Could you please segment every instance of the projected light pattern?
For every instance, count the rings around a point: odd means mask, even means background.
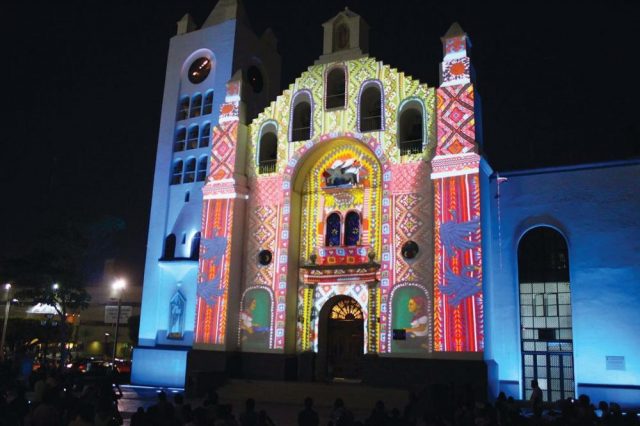
[[[445,55],[442,66],[443,84],[437,91],[438,103],[438,143],[436,149],[436,157],[432,160],[434,193],[434,346],[436,351],[482,351],[484,347],[482,270],[480,215],[479,157],[476,152],[474,90],[470,78],[470,65],[466,52],[467,43],[466,36],[458,34],[445,40]]]
[[[295,329],[295,346],[299,351],[318,348],[318,315],[333,296],[350,296],[361,305],[365,322],[365,352],[426,353],[433,351],[480,351],[483,347],[479,214],[479,192],[474,127],[473,88],[469,82],[455,86],[468,76],[454,65],[446,88],[435,90],[369,57],[338,63],[313,65],[249,125],[245,184],[235,172],[237,148],[245,143],[238,140],[239,88],[231,83],[226,102],[221,108],[221,122],[214,130],[211,167],[205,191],[203,244],[212,244],[214,238],[226,239],[226,253],[211,259],[201,255],[196,343],[225,344],[228,318],[237,318],[238,341],[244,350],[283,351]],[[399,105],[411,101],[423,105],[423,150],[402,153],[397,145]],[[381,129],[358,134],[362,89],[373,84],[380,89]],[[336,66],[345,67],[345,107],[326,110],[324,101],[327,73]],[[242,302],[243,310],[229,304],[229,269],[233,269],[247,267],[239,292],[262,288],[271,295]],[[260,170],[257,156],[261,129],[268,124],[277,136],[277,159],[273,173]],[[311,106],[310,139],[298,141],[291,137],[292,115],[301,93]],[[392,343],[394,323],[416,329],[417,344],[400,347]],[[233,231],[236,208],[241,212],[248,197],[246,244]],[[264,249],[273,253],[273,261],[265,266],[256,261],[258,253]],[[413,257],[402,256],[402,248],[409,240],[419,248]],[[232,259],[232,244],[244,246],[243,255]],[[458,49],[451,60],[469,66]],[[254,303],[256,311],[248,310],[246,303]],[[394,293],[395,288],[407,288],[405,292]]]

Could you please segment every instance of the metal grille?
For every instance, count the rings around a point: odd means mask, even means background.
[[[553,282],[533,283],[520,283],[521,349],[522,353],[524,396],[528,400],[531,395],[531,380],[537,379],[545,401],[554,401],[575,396],[573,362],[572,325],[570,295],[570,287],[568,282]]]

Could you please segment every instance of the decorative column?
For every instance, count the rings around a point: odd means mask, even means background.
[[[312,314],[314,302],[315,284],[307,283],[305,285],[304,283],[303,298],[302,339],[302,351],[313,351],[311,335],[313,325],[311,316]]]
[[[237,346],[237,329],[241,276],[243,268],[242,253],[245,207],[247,200],[246,178],[242,175],[244,156],[239,130],[244,131],[244,124],[239,123],[241,82],[238,78],[227,83],[225,102],[220,109],[219,124],[214,127],[212,138],[212,149],[209,172],[203,192],[202,233],[201,239],[197,289],[197,305],[194,348],[222,350],[233,349]]]
[[[467,52],[471,42],[456,22],[442,38],[444,46],[444,58],[441,71],[441,84],[437,91],[437,140],[436,155],[432,161],[434,192],[434,347],[435,351],[482,351],[484,346],[483,325],[482,261],[481,244],[479,169],[480,158],[476,141],[474,89],[471,79],[470,61]]]
[[[379,315],[380,297],[379,282],[377,279],[368,283],[368,326],[367,335],[368,337],[367,346],[369,354],[375,354],[379,352],[379,342],[380,326]]]

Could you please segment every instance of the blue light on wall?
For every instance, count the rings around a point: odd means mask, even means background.
[[[187,358],[188,350],[176,350],[145,348],[138,347],[134,349],[133,355],[131,381],[134,384],[141,384],[155,386],[178,387],[184,387],[185,381]]]

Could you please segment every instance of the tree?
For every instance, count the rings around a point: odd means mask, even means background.
[[[101,264],[113,241],[115,233],[123,229],[125,224],[120,220],[112,217],[105,217],[90,224],[74,221],[59,223],[42,231],[39,239],[35,241],[26,253],[14,259],[3,259],[0,263],[0,275],[15,285],[17,298],[24,302],[41,303],[52,307],[56,313],[63,365],[67,357],[66,344],[70,329],[67,319],[70,314],[87,308],[91,297],[84,288],[90,277],[95,275],[96,265]]]
[[[85,289],[59,283],[55,283],[51,285],[42,285],[21,290],[18,297],[32,301],[34,303],[40,303],[53,307],[57,314],[60,350],[61,355],[60,366],[65,365],[68,356],[68,352],[66,346],[69,336],[68,314],[86,309],[89,306],[90,296]]]

